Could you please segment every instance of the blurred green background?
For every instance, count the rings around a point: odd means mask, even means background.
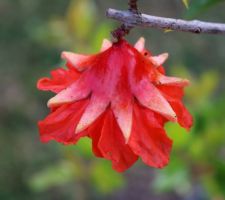
[[[195,118],[194,126],[189,134],[177,125],[167,124],[168,135],[174,139],[174,145],[169,166],[162,170],[154,169],[145,166],[140,161],[123,174],[116,173],[111,168],[110,162],[96,158],[92,155],[89,139],[82,139],[77,146],[64,146],[55,142],[44,144],[40,142],[36,123],[47,115],[48,111],[45,105],[52,94],[38,91],[36,87],[36,81],[43,76],[48,76],[51,70],[64,64],[60,59],[60,52],[64,50],[85,53],[93,53],[98,51],[103,38],[110,38],[110,31],[119,24],[104,17],[106,9],[110,7],[122,9],[127,9],[127,0],[0,0],[0,93],[0,200],[7,200],[105,200],[151,200],[225,200],[225,86],[224,82],[225,66],[225,36],[195,35],[188,33],[166,32],[136,27],[127,38],[133,44],[141,35],[147,38],[147,47],[155,54],[168,51],[171,57],[165,66],[170,75],[190,78],[192,84],[186,91],[185,103]],[[225,22],[225,0],[191,0],[188,11],[181,0],[139,0],[139,6],[141,11],[155,15],[190,19],[194,18],[218,22]]]

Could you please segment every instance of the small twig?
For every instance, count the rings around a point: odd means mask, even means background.
[[[161,29],[166,29],[178,31],[189,32],[198,34],[202,33],[213,34],[225,34],[225,24],[219,23],[215,23],[205,22],[197,20],[187,21],[186,20],[167,18],[154,16],[143,14],[138,14],[128,11],[123,11],[112,9],[108,9],[107,12],[107,17],[123,22],[125,24],[129,24],[130,27],[140,26],[143,27],[149,27]]]
[[[128,4],[130,8],[128,9],[133,12],[134,12],[134,13],[138,11],[137,2],[137,0],[130,0]]]
[[[129,34],[130,30],[134,27],[128,23],[130,22],[124,22],[122,25],[115,30],[111,32],[113,37],[117,39],[118,40],[128,34]],[[138,15],[139,14],[138,10],[137,1],[139,0],[129,0],[128,4],[129,6],[129,11],[130,13]]]

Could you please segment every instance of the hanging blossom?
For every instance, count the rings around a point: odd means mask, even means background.
[[[121,172],[127,169],[141,157],[144,163],[155,168],[161,168],[167,165],[169,161],[169,156],[173,142],[168,138],[164,129],[164,124],[168,121],[177,122],[183,127],[189,130],[192,125],[192,117],[182,103],[183,91],[184,87],[189,84],[189,80],[173,77],[169,77],[165,75],[165,71],[162,65],[168,57],[167,53],[155,56],[145,49],[145,42],[144,38],[140,38],[137,43],[133,46],[123,39],[113,43],[104,39],[100,53],[93,55],[83,55],[67,52],[62,52],[62,58],[66,60],[67,69],[60,68],[51,72],[51,78],[43,78],[38,81],[37,87],[41,90],[49,90],[57,94],[47,102],[51,111],[49,115],[43,120],[38,123],[41,141],[46,142],[51,140],[55,140],[66,145],[74,144],[82,137],[87,136],[92,139],[92,148],[95,155],[112,161],[112,165],[115,170]]]

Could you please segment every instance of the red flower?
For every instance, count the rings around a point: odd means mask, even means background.
[[[113,44],[106,40],[103,41],[101,53],[89,56],[81,55],[68,52],[62,52],[62,58],[67,61],[68,70],[58,69],[52,72],[52,79],[46,78],[39,80],[38,87],[41,90],[50,90],[58,94],[48,101],[48,107],[51,108],[51,112],[44,120],[39,122],[40,137],[43,142],[47,142],[50,140],[55,140],[64,144],[75,144],[82,136],[89,136],[92,140],[93,151],[96,156],[103,157],[112,161],[113,168],[118,171],[123,171],[130,167],[140,156],[147,165],[154,167],[161,168],[168,164],[172,141],[168,138],[164,129],[164,123],[168,121],[177,122],[184,128],[189,129],[192,124],[192,117],[182,103],[183,92],[183,88],[189,84],[188,80],[172,77],[165,76],[165,72],[162,66],[169,54],[162,54],[158,56],[152,56],[151,53],[144,49],[144,40],[142,37],[133,47],[124,40],[118,42]]]

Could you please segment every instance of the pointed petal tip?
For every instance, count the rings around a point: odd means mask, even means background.
[[[69,101],[64,100],[64,101],[59,99],[57,95],[56,96],[48,100],[47,105],[48,108],[54,107],[61,104],[68,103]]]
[[[137,42],[138,44],[138,42],[142,44],[145,44],[145,38],[143,36],[139,38]]]
[[[47,103],[47,107],[50,108],[51,107],[55,107],[53,106],[57,104],[57,103],[55,99],[55,97],[54,97],[50,99],[49,99]]]
[[[61,57],[64,61],[65,59],[67,63],[67,65],[71,65],[79,71],[81,71],[85,70],[88,66],[88,65],[90,62],[90,58],[92,58],[92,56],[88,55],[78,54],[71,52],[64,51],[61,53]]]
[[[87,128],[94,122],[106,111],[107,107],[109,104],[109,100],[108,98],[104,98],[99,96],[95,94],[93,94],[89,103],[83,113],[81,118],[80,119],[75,132],[78,133],[86,129]]]
[[[107,39],[103,39],[102,46],[101,45],[101,50],[100,51],[102,52],[108,49],[112,46],[112,42],[111,41]]]
[[[71,96],[70,98],[64,98],[63,95],[62,97],[60,93],[57,93],[60,95],[55,95],[57,96],[50,98],[52,99],[49,99],[47,103],[47,107],[49,108],[57,106],[64,104],[70,103],[78,100],[83,99],[82,97],[78,99],[78,98],[76,99]]]
[[[68,61],[72,60],[71,59],[71,55],[72,57],[74,53],[66,51],[63,51],[61,54],[61,59]]]
[[[158,74],[158,84],[163,85],[171,85],[183,87],[187,86],[191,83],[190,82],[189,80],[180,78],[167,76],[160,74]]]
[[[145,46],[145,38],[144,37],[140,37],[136,43],[135,43],[134,47],[140,52],[142,52],[144,50]]]
[[[190,85],[190,81],[188,79],[178,78],[177,79],[176,83],[175,81],[176,84],[184,87]]]
[[[77,134],[81,132],[87,128],[88,127],[83,124],[79,122],[75,130],[75,134]]]
[[[169,163],[170,161],[169,156],[168,159],[167,159],[162,163],[157,166],[158,169],[162,169],[166,167]]]
[[[124,116],[121,118],[116,120],[118,121],[117,122],[120,128],[121,132],[123,135],[125,142],[126,145],[129,141],[132,129],[132,114],[131,116],[127,116],[127,121],[124,117],[126,116]],[[123,119],[124,121],[121,120]]]
[[[169,53],[167,52],[160,54],[159,57],[160,55],[165,57],[168,58],[169,57]]]
[[[187,79],[181,79],[181,80],[180,84],[184,87],[189,86],[190,85],[190,81]]]
[[[113,112],[115,118],[123,136],[126,144],[128,143],[131,133],[132,129],[133,117],[133,108],[132,101],[130,100],[132,97],[128,95],[125,99],[124,96],[122,96],[118,95],[118,99],[112,101],[111,108]]]
[[[120,121],[119,126],[123,135],[125,142],[125,144],[128,144],[131,134],[132,128],[132,117],[131,115],[131,119],[126,120],[129,122],[124,122],[125,123],[124,125],[122,124],[123,122],[121,122]],[[118,124],[118,121],[117,122]]]
[[[190,81],[187,79],[183,79],[184,84],[185,82],[185,86],[186,86],[190,85]]]
[[[157,67],[163,65],[167,59],[168,59],[169,55],[168,53],[165,53],[161,54],[157,56],[150,57],[150,59],[155,66]]]
[[[134,93],[139,102],[144,106],[149,109],[157,113],[159,113],[169,120],[173,122],[177,122],[177,117],[175,112],[167,100],[161,93],[158,88],[147,80],[143,80],[137,87]]]
[[[52,101],[52,98],[48,100],[47,105],[48,108],[52,107],[53,104],[54,106],[54,101]]]
[[[174,123],[177,123],[178,122],[178,118],[176,114],[172,109],[170,112],[164,113],[162,110],[161,114],[162,114],[170,121]]]
[[[130,138],[131,132],[131,130],[129,130],[125,132],[125,131],[122,132],[125,140],[125,144],[128,144]]]

